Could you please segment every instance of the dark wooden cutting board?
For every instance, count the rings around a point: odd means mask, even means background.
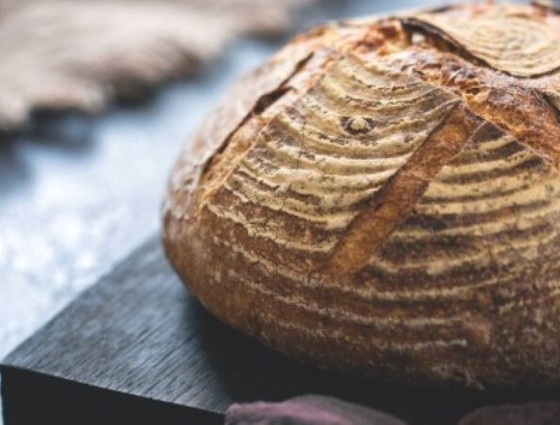
[[[244,337],[213,319],[182,286],[165,259],[156,237],[144,245],[6,358],[1,367],[5,425],[45,423],[70,424],[157,424],[208,425],[222,423],[224,411],[231,403],[260,400],[278,400],[309,393],[332,395],[388,412],[409,421],[411,425],[454,425],[464,413],[482,405],[548,398],[555,398],[555,394],[493,395],[468,392],[433,391],[405,388],[347,377],[299,364]]]

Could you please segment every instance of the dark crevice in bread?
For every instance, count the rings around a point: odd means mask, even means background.
[[[223,172],[215,176],[211,179],[206,178],[208,171],[212,168],[226,171],[235,167],[236,159],[243,155],[244,152],[250,148],[250,144],[242,145],[238,144],[226,153],[232,139],[239,129],[248,123],[249,120],[254,119],[259,120],[258,117],[264,114],[266,110],[281,98],[290,90],[289,83],[295,76],[303,70],[305,66],[313,57],[313,52],[312,52],[296,63],[292,71],[285,79],[281,81],[277,87],[259,96],[254,104],[234,129],[226,136],[221,145],[205,163],[202,167],[200,176],[200,180],[208,184],[212,184],[210,180],[222,178]],[[266,125],[262,122],[262,126]]]

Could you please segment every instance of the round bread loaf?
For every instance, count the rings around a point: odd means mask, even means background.
[[[298,360],[324,367],[400,382],[427,385],[490,387],[548,385],[560,383],[560,14],[554,9],[535,5],[455,5],[428,11],[327,24],[297,37],[264,64],[236,83],[180,156],[172,174],[163,211],[163,242],[170,261],[186,285],[215,316],[233,327]]]

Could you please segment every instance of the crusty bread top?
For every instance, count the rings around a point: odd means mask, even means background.
[[[185,150],[173,176],[174,187],[181,186],[180,198],[173,202],[176,213],[181,216],[196,196],[198,209],[224,184],[235,175],[258,148],[260,138],[281,142],[279,113],[290,115],[292,130],[301,131],[305,138],[305,122],[297,122],[298,107],[306,107],[302,98],[316,92],[338,89],[337,84],[363,73],[378,79],[378,91],[367,81],[347,83],[346,111],[335,111],[343,105],[324,104],[323,108],[332,107],[332,122],[315,122],[310,131],[334,135],[371,138],[394,129],[388,125],[391,121],[403,123],[419,114],[434,111],[432,115],[419,120],[423,127],[413,142],[408,141],[407,157],[385,175],[379,185],[367,184],[359,200],[348,195],[348,204],[361,206],[358,214],[332,216],[330,220],[338,220],[348,231],[333,251],[330,260],[320,268],[338,275],[359,270],[420,199],[430,180],[462,150],[484,125],[495,126],[516,139],[536,155],[557,167],[560,162],[560,79],[557,71],[560,66],[560,15],[552,8],[537,5],[468,4],[443,7],[435,10],[328,24],[297,37],[276,56],[237,82],[199,131],[194,144]],[[380,108],[385,103],[385,123],[366,117],[368,107]],[[399,105],[399,86],[405,95],[415,90],[417,96],[431,96],[426,104],[403,98]],[[323,198],[322,212],[329,213],[328,190],[315,185],[313,195]],[[366,152],[371,159],[377,157],[388,163],[382,146],[380,152]],[[340,209],[340,199],[334,199],[329,207]],[[342,144],[342,149],[349,154],[352,146]],[[277,203],[287,202],[275,193]],[[368,179],[366,169],[359,180]],[[366,94],[369,99],[357,99]],[[379,226],[380,220],[388,225]]]
[[[163,240],[172,263],[200,300],[227,323],[299,358],[342,369],[365,369],[383,364],[386,374],[402,375],[401,365],[410,377],[501,383],[538,380],[540,376],[557,379],[559,362],[557,336],[560,287],[560,53],[560,15],[552,8],[533,5],[476,4],[451,6],[434,10],[327,24],[295,38],[275,56],[236,84],[182,154],[174,170],[164,211]]]

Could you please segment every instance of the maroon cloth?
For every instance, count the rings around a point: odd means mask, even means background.
[[[459,423],[459,425],[560,425],[560,402],[537,402],[521,405],[509,405],[483,408],[467,415]]]
[[[259,402],[247,404],[235,404],[229,407],[226,413],[225,425],[406,425],[404,422],[394,417],[368,408],[329,397],[309,395],[295,398],[283,402],[275,403]]]

